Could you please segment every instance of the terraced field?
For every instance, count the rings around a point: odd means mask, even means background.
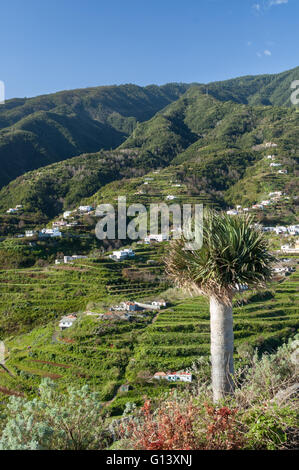
[[[148,369],[154,372],[167,369],[174,370],[186,367],[190,367],[199,355],[209,355],[209,308],[208,303],[203,297],[198,297],[176,303],[173,307],[159,313],[157,320],[145,330],[134,354],[134,374],[137,370]],[[234,325],[236,350],[241,342],[246,341],[254,346],[266,348],[275,347],[278,342],[294,333],[299,325],[298,290],[299,273],[295,273],[287,278],[284,282],[274,285],[275,294],[271,299],[262,301],[256,300],[254,296],[248,297],[248,303],[242,306],[234,306]]]
[[[51,268],[47,270],[27,270],[7,273],[6,282],[1,282],[1,309],[16,306],[15,313],[28,312],[28,320],[36,321],[36,326],[31,332],[25,331],[33,328],[24,320],[23,332],[6,339],[7,353],[6,370],[0,369],[0,399],[5,399],[12,394],[34,395],[42,378],[47,377],[57,382],[62,390],[71,383],[77,386],[88,384],[99,392],[113,415],[121,414],[127,402],[141,403],[145,395],[159,395],[172,386],[165,383],[148,383],[144,378],[157,371],[187,369],[200,357],[205,357],[208,365],[209,347],[209,319],[208,302],[201,297],[175,301],[166,309],[133,322],[98,321],[93,317],[80,314],[75,326],[63,332],[58,330],[58,319],[62,313],[85,310],[87,303],[99,311],[121,299],[139,299],[152,296],[163,289],[163,283],[153,282],[133,281],[124,277],[123,270],[135,270],[158,273],[161,266],[148,264],[149,260],[157,262],[160,255],[156,248],[141,246],[137,248],[136,262],[116,263],[108,259],[82,260],[72,266]],[[234,321],[236,356],[237,360],[239,346],[245,342],[262,350],[270,350],[294,334],[299,325],[298,296],[298,271],[281,282],[274,283],[264,297],[248,292],[242,306],[236,298]],[[129,392],[118,392],[119,386],[129,382],[132,388]],[[78,297],[73,294],[80,289]],[[38,327],[39,322],[47,325]]]
[[[44,268],[10,270],[0,271],[0,339],[15,331],[27,331],[33,327],[58,318],[63,314],[85,310],[88,303],[105,302],[108,306],[113,302],[122,299],[135,298],[139,296],[151,295],[161,291],[165,286],[160,280],[161,264],[158,260],[157,251],[150,247],[136,248],[136,259],[132,261],[125,261],[117,263],[106,258],[98,259],[79,260],[72,265],[61,265]],[[133,267],[141,270],[139,271],[157,273],[150,281],[134,280],[123,276],[123,269],[129,269]],[[150,259],[156,262],[154,268],[146,263]]]

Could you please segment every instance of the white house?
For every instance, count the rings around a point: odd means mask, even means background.
[[[88,205],[86,206],[79,206],[79,208],[78,208],[80,212],[84,213],[88,213],[92,211],[93,209],[93,207]]]
[[[158,372],[154,374],[153,378],[159,380],[163,379],[168,381],[171,382],[178,382],[178,381],[191,383],[192,381],[192,374],[187,372],[181,371],[177,372],[171,373]]]
[[[167,195],[166,198],[166,200],[172,200],[178,197],[174,195]]]
[[[286,174],[289,172],[285,169],[283,170],[279,169],[281,170],[278,170],[278,174]]]
[[[67,222],[63,220],[59,220],[61,221],[56,221],[52,223],[52,227],[62,227],[67,225]]]
[[[164,300],[155,300],[157,301],[152,301],[152,305],[154,306],[161,307],[166,307],[167,305],[166,301]]]
[[[11,214],[18,212],[18,209],[14,208],[9,208],[6,212],[6,213]]]
[[[26,230],[25,233],[25,237],[32,237],[36,235],[38,233],[34,230]]]
[[[63,330],[72,326],[73,324],[77,319],[76,315],[71,314],[63,317],[62,317],[59,323],[59,327]]]
[[[267,158],[268,159],[274,160],[275,156],[276,155],[268,155]]]
[[[128,301],[124,301],[126,302],[121,302],[120,306],[122,306],[124,310],[129,311],[136,311],[137,309],[138,308],[136,303],[134,302]]]
[[[272,163],[271,162],[270,167],[277,167],[281,166],[281,163]]]
[[[276,273],[282,273],[287,271],[287,268],[283,267],[276,267],[272,270]]]
[[[63,218],[66,219],[72,214],[72,211],[65,211],[63,214]]]
[[[170,237],[166,234],[149,234],[148,236],[144,238],[144,241],[147,242],[153,241],[160,242],[167,241],[169,238]]]
[[[282,191],[273,191],[275,192],[270,192],[269,195],[269,197],[277,196],[278,197],[282,196]]]
[[[70,256],[64,256],[63,261],[66,265],[69,262],[79,259],[83,259],[87,258],[87,256],[79,255],[74,255]]]
[[[120,261],[125,259],[127,258],[131,258],[135,257],[135,252],[131,249],[133,248],[128,248],[130,249],[125,249],[117,251],[113,251],[112,255],[108,256],[112,259],[115,259]]]
[[[287,233],[288,230],[287,227],[283,226],[277,226],[279,227],[275,227],[275,230],[276,234]]]
[[[266,206],[271,204],[271,201],[269,200],[263,200],[262,202],[261,200],[261,205]]]
[[[226,213],[229,215],[238,215],[239,214],[238,210],[237,210],[231,209],[233,210],[228,210]]]
[[[299,234],[299,225],[290,225],[289,227],[288,225],[288,230],[290,234],[296,235]]]
[[[42,238],[48,238],[61,237],[62,235],[62,233],[57,228],[49,229],[45,228],[40,231],[42,232],[39,232],[39,236]]]
[[[289,253],[299,253],[299,241],[296,241],[295,246],[293,247],[289,245],[282,245],[281,247],[281,251]]]
[[[277,144],[276,143],[268,142],[266,144],[265,142],[265,147],[268,148],[273,147],[277,147]]]

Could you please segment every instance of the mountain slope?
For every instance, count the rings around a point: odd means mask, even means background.
[[[68,91],[27,99],[10,100],[0,107],[0,162],[1,166],[0,181],[0,187],[25,172],[86,152],[95,152],[102,148],[107,149],[118,147],[132,131],[138,121],[148,120],[158,111],[176,99],[185,92],[189,85],[181,84],[169,84],[160,87],[153,85],[144,88],[133,85],[110,86]]]
[[[209,95],[204,94],[201,86],[193,86],[179,99],[158,113],[151,120],[138,124],[128,139],[119,148],[139,148],[141,152],[146,152],[154,156],[159,155],[162,161],[177,163],[198,158],[222,150],[233,148],[247,150],[272,139],[279,141],[285,150],[297,150],[298,142],[299,116],[295,108],[264,106],[251,106],[228,101],[222,102]]]
[[[253,76],[246,76],[224,81],[214,82],[202,87],[207,92],[216,98],[222,101],[226,101],[231,100],[239,103],[255,105],[291,106],[290,96],[292,91],[290,87],[293,80],[298,80],[299,74],[299,67],[278,74],[274,74]]]
[[[28,171],[87,152],[94,152],[104,149],[116,148],[131,134],[137,123],[149,120],[159,111],[176,100],[188,90],[191,85],[173,83],[158,87],[154,85],[143,87],[133,85],[107,86],[67,91],[31,98],[13,99],[0,106],[0,187],[22,174]],[[241,104],[290,106],[290,83],[298,78],[299,68],[274,75],[249,76],[198,86],[203,95],[207,93],[221,102],[231,101]],[[178,116],[178,121],[172,120],[171,128],[173,143],[167,145],[171,157],[175,154],[173,147],[182,150],[195,139]],[[168,123],[164,121],[156,125],[169,127]],[[179,133],[174,127],[181,127]],[[159,148],[159,135],[156,144]],[[162,133],[159,128],[158,134]]]
[[[65,208],[72,208],[83,200],[96,194],[96,200],[101,199],[101,192],[103,187],[114,181],[139,177],[156,168],[176,168],[172,179],[182,183],[188,182],[187,192],[198,194],[202,193],[214,198],[217,204],[225,205],[226,191],[244,177],[247,169],[263,158],[269,152],[265,146],[265,142],[275,142],[277,146],[275,152],[288,159],[289,177],[294,174],[298,149],[299,115],[294,108],[282,108],[266,106],[250,106],[229,101],[224,103],[202,93],[201,87],[193,86],[183,96],[147,121],[139,124],[128,139],[116,151],[103,151],[93,154],[85,154],[24,174],[0,190],[0,209],[5,210],[18,204],[23,204],[26,211],[40,212],[49,217],[54,217]],[[235,201],[243,184],[239,185],[233,195],[226,202]],[[142,178],[139,185],[143,185]]]

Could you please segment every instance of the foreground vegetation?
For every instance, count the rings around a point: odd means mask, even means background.
[[[238,369],[238,378],[234,397],[227,398],[217,405],[213,405],[208,377],[203,374],[198,379],[198,383],[186,391],[176,391],[166,395],[158,400],[146,398],[141,409],[137,409],[132,406],[127,407],[123,417],[117,420],[110,419],[97,394],[90,391],[86,385],[79,389],[69,387],[66,394],[60,395],[54,383],[46,378],[39,387],[39,396],[31,400],[20,397],[11,397],[0,421],[0,449],[34,450],[38,449],[63,450],[104,449],[182,450],[203,449],[212,450],[250,449],[261,450],[290,449],[298,447],[298,404],[295,395],[298,390],[298,354],[299,336],[293,340],[279,348],[276,353],[259,357],[257,353],[248,351],[244,366]]]

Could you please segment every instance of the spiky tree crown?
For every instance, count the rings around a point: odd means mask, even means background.
[[[251,216],[231,216],[213,211],[208,211],[204,213],[203,226],[203,246],[197,250],[186,250],[186,240],[182,238],[171,242],[169,251],[165,260],[167,273],[177,286],[185,288],[190,292],[195,292],[210,296],[214,296],[225,302],[230,302],[236,289],[236,285],[246,284],[250,287],[263,288],[272,275],[272,265],[276,258],[268,250],[268,243],[263,233],[255,227]]]

